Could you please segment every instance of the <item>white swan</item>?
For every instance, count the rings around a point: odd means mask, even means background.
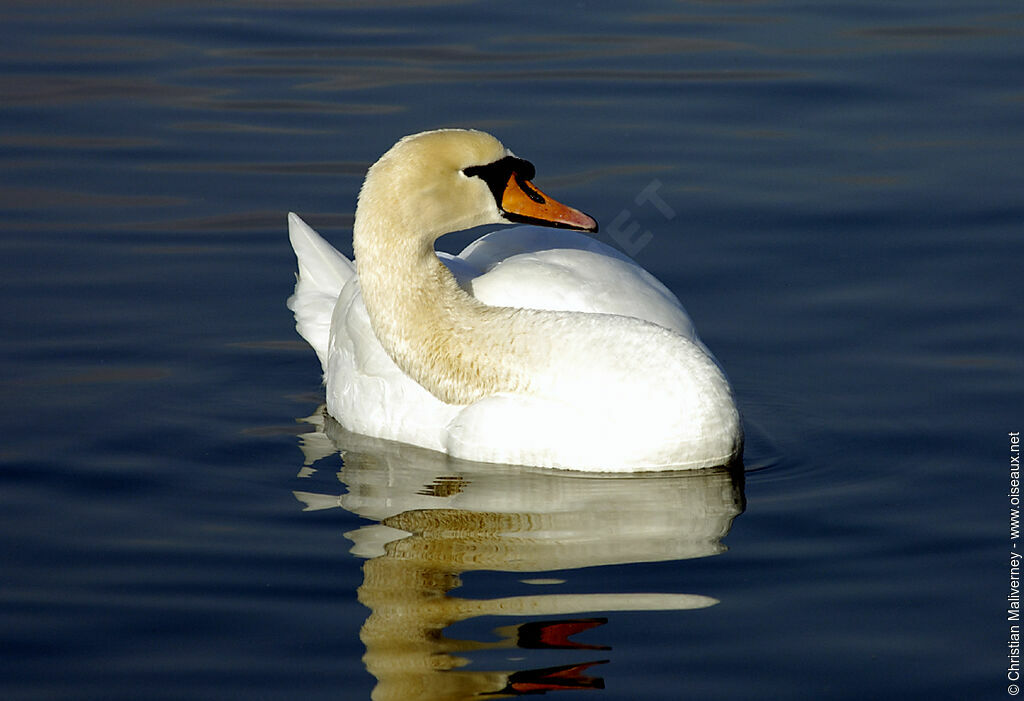
[[[668,289],[627,257],[587,236],[567,229],[597,231],[595,220],[546,196],[532,185],[534,166],[516,157],[491,135],[476,131],[440,130],[404,137],[370,168],[360,193],[353,232],[355,267],[293,213],[289,215],[290,238],[298,259],[299,275],[290,304],[300,334],[313,346],[323,366],[328,412],[352,432],[410,443],[469,460],[611,472],[708,467],[732,462],[742,451],[742,428],[728,382],[697,336],[682,306]],[[442,235],[481,224],[534,223],[558,229],[523,227],[487,233],[456,256],[434,253],[433,242]]]

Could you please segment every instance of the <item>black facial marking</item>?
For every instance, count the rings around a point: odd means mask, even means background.
[[[512,156],[507,156],[485,165],[467,167],[461,172],[470,177],[480,177],[488,186],[500,209],[503,194],[510,177],[514,174],[519,185],[530,198],[539,203],[545,203],[544,198],[533,188],[525,183],[535,177],[535,167],[528,161]]]
[[[544,204],[546,201],[539,191],[532,187],[532,186],[527,180],[522,178],[517,174],[516,177],[516,182],[520,187],[530,198],[532,200],[540,204]]]

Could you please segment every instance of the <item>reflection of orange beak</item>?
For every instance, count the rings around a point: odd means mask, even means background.
[[[599,664],[606,664],[607,659],[575,665],[570,665],[534,670],[523,670],[512,673],[508,678],[508,684],[504,689],[519,695],[544,693],[548,691],[576,689],[605,689],[604,678],[584,676],[583,672],[589,667]]]
[[[606,646],[585,644],[570,640],[570,636],[583,631],[600,626],[607,623],[607,618],[593,618],[591,619],[577,619],[557,621],[540,621],[521,624],[517,629],[517,647],[525,649],[578,649],[605,650],[612,649]]]
[[[501,208],[510,220],[520,222],[591,232],[598,231],[598,224],[594,219],[580,211],[562,204],[542,193],[528,181],[522,180],[514,172],[509,178],[501,199]]]

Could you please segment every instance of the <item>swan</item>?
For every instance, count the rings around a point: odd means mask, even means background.
[[[533,183],[535,166],[506,149],[495,137],[481,131],[446,129],[405,136],[370,167],[359,194],[353,230],[354,263],[337,251],[294,213],[289,214],[289,234],[298,262],[295,292],[288,300],[299,334],[311,344],[323,367],[328,412],[348,431],[420,446],[467,460],[600,472],[632,472],[710,467],[731,463],[741,455],[743,439],[740,417],[726,376],[698,337],[682,305],[668,289],[629,258],[586,234],[598,230],[594,219],[545,195]],[[482,224],[528,224],[491,232],[473,242],[457,256],[435,252],[433,243],[442,235]]]

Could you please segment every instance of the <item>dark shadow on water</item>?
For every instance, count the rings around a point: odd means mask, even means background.
[[[465,572],[546,573],[590,567],[676,561],[717,555],[727,548],[720,542],[744,507],[742,467],[646,474],[601,475],[467,462],[423,449],[348,433],[321,409],[305,420],[316,429],[301,436],[305,464],[298,476],[309,478],[340,452],[341,462],[337,477],[348,488],[341,494],[294,492],[307,511],[340,507],[374,522],[345,535],[353,542],[352,553],[366,559],[357,599],[371,610],[359,633],[367,651],[362,661],[377,681],[373,699],[457,699],[484,696],[513,696],[559,690],[604,688],[603,678],[593,675],[595,665],[614,662],[614,653],[605,645],[577,642],[572,636],[604,625],[609,619],[593,614],[701,609],[719,602],[702,594],[630,592],[598,593],[577,592],[478,599],[453,597]],[[537,650],[553,663],[536,669],[466,670],[473,654],[490,650]],[[496,629],[496,642],[448,638],[446,628],[482,616],[510,618],[514,622]],[[603,651],[581,662],[560,665],[552,650]],[[515,577],[521,582],[570,586],[560,579]]]

